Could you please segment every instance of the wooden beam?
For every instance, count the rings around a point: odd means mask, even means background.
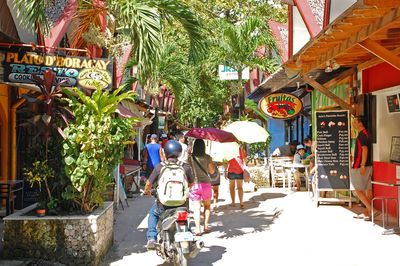
[[[356,73],[356,68],[354,65],[353,67],[343,72],[334,78],[323,84],[323,86],[327,87],[328,88],[334,85],[343,79],[347,77]]]
[[[344,101],[333,93],[327,88],[313,79],[307,74],[303,73],[302,78],[303,80],[313,87],[318,90],[329,98],[333,100],[335,102],[341,107],[346,110],[349,110],[351,114],[355,114],[355,109],[349,104]]]
[[[359,42],[364,40],[373,34],[381,30],[384,30],[397,23],[400,21],[400,7],[396,7],[398,8],[393,9],[385,15],[371,24],[361,29],[357,32],[351,35],[339,45],[332,49],[327,53],[320,57],[320,59],[307,66],[304,72],[307,73],[321,66],[325,65],[327,60],[336,57],[351,48]],[[317,44],[317,40],[316,42],[313,44]]]
[[[375,55],[391,65],[396,68],[400,70],[400,57],[399,57],[384,47],[377,43],[377,42],[370,39],[366,39],[363,41],[358,43],[359,45],[371,53]]]
[[[374,58],[368,61],[362,63],[357,66],[357,68],[360,72],[361,71],[368,68],[375,66],[383,62],[383,60],[381,58],[377,57]],[[398,56],[400,55],[400,46],[392,51],[392,53]]]
[[[400,5],[400,0],[365,0],[365,5],[380,7],[387,8],[396,7]]]

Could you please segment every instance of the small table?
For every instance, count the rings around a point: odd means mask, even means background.
[[[131,165],[125,164],[120,166],[124,168],[124,174],[127,176],[133,175],[133,183],[134,183],[136,187],[136,191],[137,193],[140,189],[139,187],[140,177],[140,173],[141,167],[138,165]],[[131,186],[131,192],[132,190],[133,186],[132,188]],[[137,181],[134,179],[137,178]]]
[[[392,180],[375,181],[371,181],[372,184],[379,185],[397,187],[398,189],[398,196],[400,200],[400,179],[394,179]],[[383,234],[400,234],[400,227],[397,227],[387,230],[384,231]],[[400,226],[400,204],[398,204],[398,223]]]
[[[287,169],[291,169],[293,172],[296,169],[303,168],[305,169],[306,179],[306,187],[308,191],[309,189],[309,182],[308,169],[307,169],[309,165],[302,164],[298,163],[284,163],[280,164],[285,168]],[[289,183],[288,186],[290,188],[291,179],[289,177],[288,180]]]
[[[14,193],[18,192],[20,194],[21,202],[20,206],[18,207],[22,208],[23,202],[23,192],[24,184],[23,180],[5,180],[7,181],[0,182],[0,199],[6,199],[6,216],[8,216],[11,212],[12,214],[14,210],[11,206],[12,198],[14,194]]]

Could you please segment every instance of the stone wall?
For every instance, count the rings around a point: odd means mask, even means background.
[[[113,241],[113,206],[112,202],[105,202],[104,209],[98,209],[89,215],[73,216],[47,216],[43,217],[23,216],[37,206],[33,205],[4,218],[4,258],[38,258],[55,261],[69,265],[98,265],[101,259],[107,252],[111,246]]]

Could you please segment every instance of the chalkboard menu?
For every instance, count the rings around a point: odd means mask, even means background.
[[[400,95],[394,94],[395,95],[391,95],[387,96],[387,100],[389,112],[400,112],[400,108],[399,97]]]
[[[318,179],[318,185],[320,189],[349,189],[349,178],[350,156],[350,149],[349,145],[350,141],[350,137],[349,112],[344,110],[336,110],[332,111],[320,111],[316,112],[317,144]]]

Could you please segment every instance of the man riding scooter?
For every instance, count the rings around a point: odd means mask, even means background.
[[[183,168],[185,177],[189,188],[193,185],[194,180],[191,167],[187,163],[179,162],[177,158],[179,157],[182,151],[182,147],[180,143],[174,140],[169,140],[164,147],[164,151],[167,161],[156,165],[152,173],[146,183],[145,188],[143,195],[151,195],[151,189],[155,184],[159,184],[161,178],[163,174],[169,166],[177,166]],[[180,207],[188,207],[188,202],[187,191],[185,191],[185,198],[180,201],[176,201],[176,198],[174,204],[169,204],[168,199],[163,198],[158,195],[157,200],[154,204],[149,212],[148,223],[147,240],[147,249],[155,249],[157,236],[158,234],[157,228],[157,224],[159,220],[161,215],[166,211],[164,210]]]

